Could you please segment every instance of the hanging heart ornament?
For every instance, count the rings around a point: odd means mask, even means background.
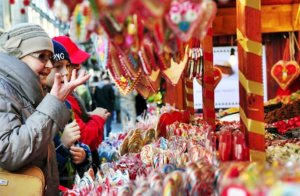
[[[273,78],[282,89],[285,90],[289,87],[298,76],[300,73],[300,69],[299,64],[295,61],[286,61],[280,60],[272,67],[271,71],[271,75]]]
[[[219,68],[215,67],[213,69],[214,77],[214,81],[213,85],[214,83],[214,87],[215,89],[217,85],[218,85],[222,78],[222,72]],[[198,77],[200,78],[197,78],[197,82],[201,85],[202,85],[202,77]]]
[[[212,18],[214,18],[216,11],[216,6],[214,2],[209,0],[200,0],[202,1],[196,0],[173,0],[171,3],[169,12],[166,15],[166,21],[169,27],[173,30],[177,37],[184,41],[188,41],[193,35],[196,29],[200,33],[204,32],[206,33],[208,28],[212,21]],[[198,28],[201,26],[201,29]]]

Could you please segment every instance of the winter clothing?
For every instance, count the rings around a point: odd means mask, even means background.
[[[58,181],[58,175],[53,142],[54,137],[58,130],[63,130],[70,117],[70,112],[62,102],[52,95],[48,94],[44,97],[44,93],[41,86],[39,76],[34,73],[26,64],[16,58],[0,52],[0,143],[0,167],[10,171],[14,171],[28,165],[34,165],[40,167],[45,174],[47,186],[46,195],[57,195]],[[47,160],[47,155],[49,156]]]
[[[113,117],[114,105],[115,97],[114,90],[111,84],[109,83],[107,83],[103,82],[101,86],[97,85],[95,88],[95,91],[93,97],[97,107],[101,107],[107,109],[111,114],[106,120],[105,127],[106,125],[106,136],[108,137],[111,131],[111,125]]]
[[[78,47],[69,37],[65,36],[59,36],[52,38],[56,41],[57,41],[63,45],[66,49],[69,54],[70,58],[72,64],[80,64],[87,60],[90,56],[91,55],[84,51],[79,48]]]
[[[14,56],[18,58],[21,58],[31,53],[37,52],[38,51],[47,50],[53,52],[53,45],[51,40],[49,36],[39,25],[28,23],[20,23],[8,31],[1,34],[0,39],[0,51],[7,53],[12,56]]]
[[[76,145],[84,149],[84,150],[86,154],[86,158],[82,163],[78,164],[74,164],[71,159],[71,157],[70,150],[63,145],[62,144],[60,138],[60,134],[57,134],[54,139],[54,141],[56,149],[56,157],[58,165],[60,184],[61,185],[69,188],[73,188],[74,181],[75,177],[75,171],[77,171],[80,177],[83,177],[84,172],[86,172],[90,167],[92,163],[92,159],[91,152],[88,146],[82,143],[77,143]]]
[[[67,97],[67,101],[69,102],[74,113],[74,116],[80,128],[81,136],[80,141],[88,145],[90,148],[92,152],[97,149],[100,143],[102,142],[103,138],[103,127],[105,123],[104,119],[96,115],[88,115],[86,111],[83,104],[79,98],[75,93],[73,93]]]
[[[54,40],[52,40],[54,49],[53,59],[55,63],[56,62],[63,60],[68,60],[70,63],[70,58],[68,53],[64,46],[58,42]]]

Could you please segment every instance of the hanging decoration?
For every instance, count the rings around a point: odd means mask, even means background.
[[[289,86],[293,83],[300,73],[300,69],[299,65],[295,60],[295,56],[294,58],[295,52],[295,48],[294,50],[295,43],[298,43],[294,34],[295,33],[289,33],[289,37],[286,42],[286,45],[284,51],[283,60],[281,60],[276,63],[273,66],[271,70],[271,75],[280,87],[281,89],[286,90],[287,90]]]
[[[203,38],[207,31],[210,23],[214,17],[216,13],[216,6],[214,2],[209,0],[203,0],[199,1],[193,0],[173,0],[169,11],[166,15],[166,22],[176,35],[179,38],[183,41],[187,41],[191,39],[195,31],[197,30],[197,37],[199,36]]]
[[[182,60],[178,63],[172,58],[170,62],[170,67],[162,71],[162,73],[165,79],[173,85],[176,85],[178,82],[187,64],[188,58],[188,54],[189,48],[190,47],[186,46],[184,56]]]
[[[30,4],[30,0],[23,0],[23,5],[25,6],[29,6]]]
[[[119,90],[121,94],[126,95],[130,92],[135,88],[137,83],[139,80],[142,72],[139,70],[136,72],[134,72],[130,65],[124,57],[124,55],[116,46],[111,43],[109,45],[109,51],[110,55],[109,57],[109,61],[107,65],[108,70],[115,83]]]
[[[196,78],[200,78],[202,73],[201,74],[203,67],[203,53],[202,49],[200,45],[200,40],[193,38],[195,39],[191,39],[190,43],[190,47],[189,51],[188,60],[186,71],[186,77],[190,79]]]
[[[71,3],[67,0],[58,0],[54,1],[48,0],[49,5],[58,10],[55,6],[56,2],[60,2],[68,7],[69,13],[72,13],[70,27],[70,34],[73,39],[81,42],[85,42],[91,38],[96,51],[99,66],[103,69],[107,68],[115,81],[122,94],[126,94],[135,88],[146,98],[160,90],[161,78],[175,86],[188,66],[188,77],[201,77],[201,73],[203,57],[202,51],[200,47],[200,43],[215,15],[216,11],[216,6],[213,0],[126,0],[100,0],[94,1],[78,0]],[[91,36],[91,32],[95,32],[99,36]]]
[[[221,80],[222,78],[222,71],[218,68],[214,66],[213,69],[214,76],[214,80],[213,84],[214,88],[215,89]],[[197,77],[197,81],[201,86],[202,84],[203,78],[202,76],[198,78]]]
[[[94,30],[95,26],[94,22],[92,18],[92,12],[88,1],[84,1],[83,3],[77,5],[74,10],[71,18],[70,29],[70,33],[71,37],[75,40],[77,40],[80,42],[85,42],[89,39],[91,34]]]
[[[108,60],[109,46],[109,41],[107,35],[99,35],[93,34],[91,37],[91,39],[94,45],[97,59],[98,60],[99,68],[104,69],[102,70],[106,69],[107,64]]]

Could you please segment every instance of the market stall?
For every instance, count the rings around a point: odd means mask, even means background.
[[[135,89],[146,98],[163,92],[164,97],[161,101],[171,105],[159,108],[139,121],[135,127],[128,128],[126,132],[113,135],[101,144],[98,149],[102,162],[100,171],[95,174],[86,173],[85,177],[77,179],[73,190],[64,190],[66,195],[197,195],[269,195],[289,193],[296,195],[299,191],[300,174],[299,155],[299,91],[275,98],[267,103],[263,103],[262,64],[262,42],[267,43],[269,52],[271,47],[262,33],[299,31],[299,3],[294,1],[251,1],[239,0],[234,3],[225,3],[208,0],[177,0],[153,1],[139,0],[121,1],[79,1],[68,8],[73,11],[71,19],[73,25],[71,36],[83,41],[91,37],[95,45],[99,64],[107,69],[121,93],[126,94]],[[238,48],[239,74],[239,108],[234,111],[239,113],[240,121],[221,121],[217,118],[214,101],[214,89],[221,80],[222,72],[213,63],[213,50],[214,42],[222,43],[222,36],[235,35]],[[269,68],[275,67],[272,75],[277,86],[283,90],[292,90],[292,86],[298,82],[300,70],[298,62],[278,64],[268,62]],[[193,80],[201,83],[203,90],[203,114],[194,113],[193,102]],[[288,38],[289,44],[285,61],[292,61],[299,52],[297,36],[290,34]],[[285,19],[279,21],[279,16]]]

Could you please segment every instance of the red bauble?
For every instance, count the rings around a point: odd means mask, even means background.
[[[27,11],[23,8],[22,9],[21,7],[20,12],[23,16],[26,12]]]
[[[15,0],[9,0],[10,5],[11,4],[14,4],[15,2]]]
[[[23,5],[25,6],[29,6],[30,4],[30,0],[23,0]]]

